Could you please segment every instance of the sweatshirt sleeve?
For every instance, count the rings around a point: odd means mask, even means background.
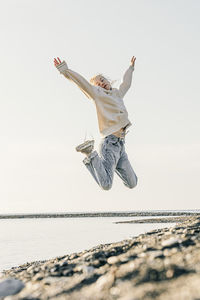
[[[81,90],[89,99],[94,99],[97,92],[95,86],[94,86],[88,82],[85,78],[76,72],[69,69],[67,65],[64,60],[61,64],[57,66],[57,68],[60,72],[62,74],[68,79],[71,81],[73,81]]]
[[[132,81],[132,75],[134,70],[134,66],[130,65],[128,69],[126,71],[123,77],[122,83],[120,84],[119,89],[119,93],[122,98],[124,97],[126,93],[129,89],[131,85]]]

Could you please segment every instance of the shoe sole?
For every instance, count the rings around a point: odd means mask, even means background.
[[[78,152],[83,150],[89,147],[94,145],[94,140],[90,140],[92,141],[88,141],[76,147],[76,151],[78,151]]]

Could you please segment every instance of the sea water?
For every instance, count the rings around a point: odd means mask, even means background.
[[[0,271],[28,262],[39,260],[44,260],[61,256],[76,252],[79,252],[100,244],[116,242],[121,240],[130,238],[154,229],[166,227],[172,224],[169,224],[115,224],[116,221],[124,221],[137,219],[137,217],[89,217],[87,218],[67,218],[27,219],[0,219]],[[138,217],[140,219],[145,217]]]

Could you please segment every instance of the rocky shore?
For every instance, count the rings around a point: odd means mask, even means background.
[[[16,290],[16,295],[4,297],[2,299],[11,300],[17,300],[21,299],[28,300],[44,299],[75,300],[111,300],[115,299],[124,300],[146,300],[150,299],[161,300],[200,300],[200,216],[193,216],[186,219],[173,227],[155,230],[130,239],[115,243],[97,246],[82,252],[55,258],[47,261],[31,262],[3,272],[1,276],[0,289],[0,296],[5,295],[1,293],[2,283],[9,279],[12,286],[12,279],[16,285],[21,283],[21,287]]]
[[[178,217],[178,216],[175,217],[168,217],[156,218],[140,219],[125,221],[118,221],[113,223],[118,224],[138,224],[155,223],[177,223],[186,221],[189,218],[185,216]]]

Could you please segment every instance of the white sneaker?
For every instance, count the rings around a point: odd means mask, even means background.
[[[93,151],[94,145],[94,140],[89,140],[77,146],[76,149],[77,152],[80,152],[84,154],[88,155]]]

